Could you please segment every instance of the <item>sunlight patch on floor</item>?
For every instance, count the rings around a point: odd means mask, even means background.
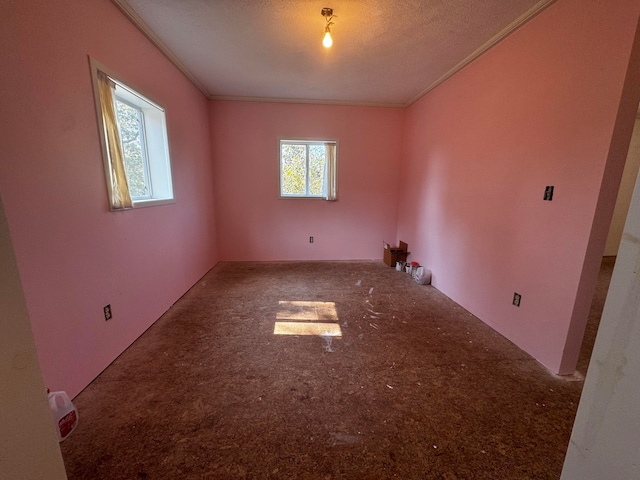
[[[337,314],[334,302],[295,301],[279,301],[279,309],[276,316],[277,320],[294,320],[317,321],[337,321]]]
[[[306,335],[323,336],[342,337],[341,327],[335,323],[302,322],[301,322],[275,322],[274,334],[279,335]]]
[[[274,328],[274,335],[308,335],[338,337],[342,336],[340,325],[337,323],[338,317],[334,302],[300,301],[279,301],[279,307]]]

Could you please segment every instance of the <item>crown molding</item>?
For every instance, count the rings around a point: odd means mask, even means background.
[[[126,0],[111,0],[124,14],[168,59],[171,62],[203,93],[207,98],[211,98],[211,95],[208,91],[199,81],[168,47],[153,31],[135,11]]]
[[[209,97],[211,100],[226,101],[258,102],[267,103],[288,103],[305,104],[326,105],[349,106],[371,107],[386,108],[404,108],[404,104],[400,103],[367,102],[349,101],[314,99],[285,98],[269,97],[230,96],[218,95],[213,95]]]
[[[469,55],[447,72],[402,106],[408,107],[461,70],[466,66],[482,55],[494,46],[547,8],[557,0],[541,0],[499,32],[475,50]]]

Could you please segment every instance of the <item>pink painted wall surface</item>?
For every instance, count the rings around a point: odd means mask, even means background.
[[[614,9],[607,1],[560,0],[512,35],[408,109],[405,124],[405,143],[398,236],[410,244],[413,258],[432,269],[434,285],[554,371],[565,374],[573,373],[610,217],[622,167],[621,157],[632,130],[617,135],[617,147],[610,149],[640,6],[637,1],[617,1]],[[553,202],[542,201],[546,185],[555,185]],[[520,309],[511,305],[514,291],[523,295]],[[598,227],[605,235],[591,235],[598,205]],[[608,159],[611,170],[603,177]]]
[[[400,156],[403,121],[403,110],[381,108],[217,101],[211,103],[212,148],[215,167],[218,241],[220,260],[330,260],[382,258],[382,241],[394,242],[396,238]],[[314,139],[336,139],[338,143],[338,201],[331,202],[315,199],[279,199],[279,139]],[[314,236],[314,244],[309,243],[309,236]]]
[[[54,2],[10,2],[2,7],[1,21],[3,70],[0,117],[3,149],[0,165],[0,185],[45,382],[52,390],[65,390],[74,396],[141,334],[217,261],[207,99],[107,0],[84,2],[62,0]],[[176,204],[123,212],[109,213],[90,73],[88,55],[120,74],[123,79],[166,108]],[[114,319],[105,323],[102,310],[111,303]]]

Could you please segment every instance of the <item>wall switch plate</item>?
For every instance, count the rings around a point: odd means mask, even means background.
[[[112,313],[110,304],[108,305],[107,305],[103,308],[105,320],[106,321],[110,320],[112,317]]]
[[[315,237],[311,236],[309,238],[309,243],[314,243],[314,238]]]
[[[546,186],[544,195],[543,200],[548,201],[552,201],[554,189],[554,186]]]
[[[513,304],[514,306],[519,307],[521,302],[521,294],[519,294],[514,292],[513,300]]]

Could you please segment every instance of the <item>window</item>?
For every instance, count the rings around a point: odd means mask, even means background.
[[[144,113],[139,106],[128,102],[118,93],[118,88],[116,83],[116,94],[115,98],[117,123],[124,157],[124,163],[130,194],[133,200],[150,198],[151,194],[150,189],[149,164],[146,148],[145,123]]]
[[[104,163],[111,209],[115,210],[168,203],[173,200],[173,194],[165,115],[164,109],[104,71],[102,67],[91,61]]]
[[[280,140],[280,197],[294,197],[323,198],[327,200],[336,200],[336,141],[318,141]]]

